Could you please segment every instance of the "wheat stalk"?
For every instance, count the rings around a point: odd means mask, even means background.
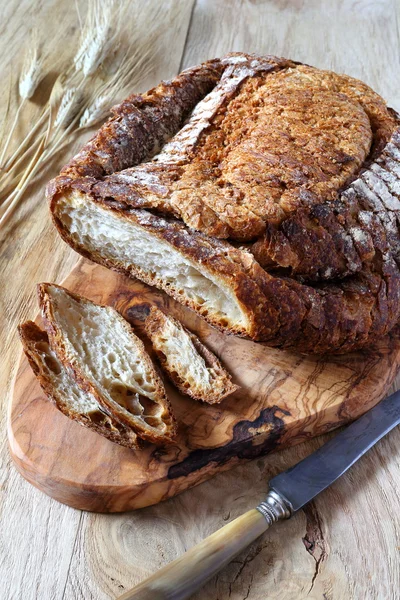
[[[3,204],[1,207],[0,226],[5,224],[27,188],[32,178],[39,168],[40,163],[38,160],[43,149],[45,141],[43,137],[24,174],[14,191]]]
[[[61,127],[65,129],[69,126],[80,109],[83,103],[83,97],[81,92],[75,87],[68,88],[62,97],[59,108],[55,117],[54,124],[55,128]]]
[[[2,169],[4,173],[9,173],[11,169],[15,169],[31,152],[35,145],[35,141],[31,142],[32,137],[34,136],[41,127],[45,121],[47,117],[47,111],[45,110],[41,115],[29,132],[26,135],[14,152],[5,162]]]
[[[111,106],[116,100],[119,91],[127,86],[128,82],[132,85],[136,83],[135,79],[132,75],[135,71],[136,79],[140,79],[143,73],[150,70],[150,61],[152,54],[152,44],[140,54],[134,51],[125,53],[121,59],[117,70],[109,80],[97,90],[92,102],[89,101],[79,121],[79,129],[83,129],[92,127],[105,119],[109,116]]]
[[[26,101],[30,99],[34,94],[40,81],[42,73],[43,61],[39,53],[39,49],[37,43],[37,31],[33,29],[31,43],[25,58],[19,80],[19,95],[21,99],[8,135],[2,150],[0,158],[0,165],[3,165],[4,158],[18,122],[21,111]]]
[[[34,30],[32,34],[32,40],[27,53],[19,81],[19,95],[24,100],[32,98],[40,82],[42,76],[43,62],[43,58],[40,54],[39,51],[37,35],[37,30]]]
[[[21,101],[1,156],[0,191],[0,227],[4,225],[19,203],[27,188],[41,168],[72,140],[74,134],[95,125],[107,117],[113,104],[120,99],[126,88],[137,83],[144,73],[150,70],[154,54],[158,51],[159,29],[164,20],[159,14],[163,7],[162,3],[156,3],[153,17],[154,29],[146,34],[145,42],[135,43],[134,32],[141,37],[144,29],[140,21],[140,0],[137,0],[137,17],[136,30],[123,31],[124,15],[128,6],[132,6],[135,0],[89,0],[86,18],[83,22],[78,12],[80,31],[79,45],[71,66],[60,73],[54,83],[47,102],[33,126],[11,156],[5,157],[7,149],[24,104],[33,94],[41,78],[42,66],[38,44],[31,48],[29,55],[31,61],[26,60],[19,79],[19,86]],[[124,47],[124,38],[133,40]],[[76,0],[77,10],[80,3]]]
[[[79,128],[83,129],[91,127],[103,120],[109,112],[109,104],[108,102],[109,98],[107,94],[95,98],[93,103],[84,110],[80,119],[79,124]]]

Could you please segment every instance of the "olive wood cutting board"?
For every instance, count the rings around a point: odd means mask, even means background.
[[[220,333],[160,291],[81,259],[62,285],[99,303],[114,305],[133,325],[137,333],[143,337],[143,322],[151,304],[157,304],[178,318],[202,340],[219,357],[241,389],[218,405],[210,406],[181,395],[168,383],[167,389],[178,423],[178,433],[175,443],[166,447],[148,446],[137,452],[117,445],[65,417],[46,399],[29,366],[26,357],[22,356],[15,382],[8,422],[8,434],[12,457],[19,471],[28,481],[58,501],[80,509],[102,512],[124,511],[154,504],[173,496],[244,460],[251,459],[333,429],[357,417],[377,403],[386,393],[399,368],[400,360],[400,338],[394,333],[381,340],[375,347],[361,352],[327,358],[304,356],[274,349],[246,340]]]

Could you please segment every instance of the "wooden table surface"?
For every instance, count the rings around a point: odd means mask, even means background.
[[[90,599],[105,600],[120,594],[227,522],[256,505],[264,496],[269,478],[314,451],[325,439],[320,438],[231,470],[161,505],[126,514],[110,515],[83,513],[57,503],[30,486],[17,474],[9,459],[5,432],[7,403],[20,352],[16,331],[17,322],[36,316],[35,284],[42,280],[61,282],[78,258],[56,234],[51,225],[43,193],[45,183],[57,170],[66,156],[58,155],[30,188],[22,204],[0,235],[1,311],[1,342],[3,365],[1,370],[2,416],[0,467],[0,598],[16,600]],[[400,599],[400,429],[391,433],[349,473],[288,522],[276,526],[208,584],[195,598],[213,600],[299,600]],[[129,19],[145,24],[148,19],[160,31],[152,68],[134,91],[141,91],[191,65],[232,50],[282,55],[323,68],[333,69],[361,78],[382,94],[394,108],[400,109],[398,3],[394,0],[163,0],[136,0],[129,3]],[[30,27],[36,22],[48,50],[57,56],[72,54],[78,22],[73,0],[10,0],[2,5],[0,32],[1,79],[0,100],[5,111],[11,85],[11,108],[16,107],[16,78]],[[35,96],[25,119],[32,117],[52,78],[48,76]],[[143,25],[136,43],[145,45],[147,30]],[[154,23],[154,8],[159,5],[160,13]],[[24,122],[16,134],[22,135]],[[79,2],[81,13],[86,3]]]

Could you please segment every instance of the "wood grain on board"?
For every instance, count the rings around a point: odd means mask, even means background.
[[[326,435],[243,464],[161,504],[130,513],[108,515],[80,512],[56,502],[29,485],[10,464],[5,434],[0,440],[0,598],[16,600],[111,600],[233,518],[251,508],[264,497],[269,478],[302,459],[326,440]],[[345,476],[291,520],[271,529],[196,595],[193,600],[332,600],[400,598],[399,523],[400,431],[394,431]],[[317,0],[179,0],[165,3],[165,25],[152,72],[134,90],[141,91],[185,67],[235,49],[282,55],[364,79],[385,97],[391,105],[400,110],[398,64],[399,48],[399,4],[394,0]],[[3,433],[12,380],[18,367],[20,348],[15,325],[37,313],[34,285],[39,281],[62,281],[76,262],[76,255],[61,242],[52,227],[43,198],[44,186],[75,149],[60,153],[31,187],[2,235],[0,253],[1,292],[0,331],[3,363],[0,372],[2,394],[1,423]],[[11,110],[16,108],[16,84],[22,53],[34,22],[39,23],[47,49],[52,57],[72,56],[78,23],[74,3],[66,0],[10,0],[4,4],[0,29],[1,117],[4,113],[12,83]],[[26,108],[15,138],[17,144],[38,107],[42,91]],[[153,21],[154,7],[160,0],[140,2],[141,23]],[[139,1],[130,1],[129,18],[137,21]],[[44,81],[43,98],[52,78]],[[88,4],[84,1],[78,3],[82,14]],[[179,14],[171,11],[171,5],[179,5]],[[140,34],[146,39],[145,27]]]
[[[101,304],[112,305],[130,321],[139,335],[150,307],[155,304],[177,318],[215,352],[241,388],[220,404],[211,406],[181,395],[170,385],[167,390],[178,425],[178,432],[173,444],[163,447],[150,446],[134,451],[121,447],[71,421],[46,400],[24,355],[17,375],[10,410],[8,432],[12,456],[21,474],[40,489],[54,498],[76,508],[101,512],[120,512],[154,504],[171,497],[242,461],[261,456],[279,448],[292,445],[335,428],[357,417],[377,403],[387,392],[400,366],[400,339],[397,333],[382,339],[377,346],[361,352],[328,358],[305,356],[270,348],[261,344],[220,333],[190,311],[154,288],[82,259],[63,283],[66,288]]]

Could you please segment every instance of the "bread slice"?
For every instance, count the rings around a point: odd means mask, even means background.
[[[145,330],[151,341],[154,349],[164,370],[182,394],[186,394],[197,400],[213,404],[219,403],[222,399],[236,391],[239,387],[232,382],[230,376],[213,353],[204,346],[197,336],[190,332],[177,320],[153,306],[145,322]]]
[[[172,440],[176,431],[175,421],[163,385],[141,341],[133,332],[130,326],[116,310],[108,306],[101,306],[54,284],[43,283],[38,285],[38,297],[50,343],[62,364],[71,370],[80,388],[93,395],[102,406],[118,421],[130,427],[143,439],[158,444]]]
[[[47,397],[64,415],[112,441],[126,447],[133,449],[138,448],[138,439],[133,430],[116,420],[98,401],[94,395],[80,388],[69,371],[59,361],[54,351],[50,347],[48,335],[33,322],[29,321],[17,327],[24,351],[33,370],[41,386]]]

